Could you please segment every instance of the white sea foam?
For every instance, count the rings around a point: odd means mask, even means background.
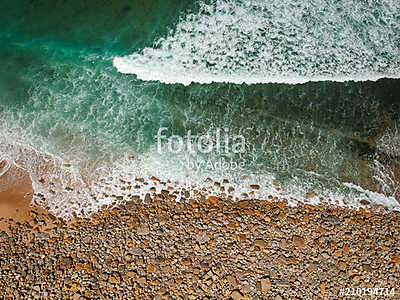
[[[232,196],[238,199],[245,193],[256,199],[265,199],[269,195],[282,199],[287,199],[291,207],[301,203],[335,205],[358,208],[361,199],[367,200],[374,204],[381,204],[393,210],[400,210],[400,204],[392,197],[387,197],[381,194],[368,191],[352,184],[343,184],[347,189],[341,191],[332,189],[316,191],[315,196],[305,197],[314,179],[318,180],[321,175],[309,173],[308,180],[294,178],[282,185],[280,189],[276,189],[274,185],[277,181],[273,174],[266,172],[244,176],[239,172],[227,172],[223,170],[215,170],[211,172],[194,172],[185,168],[182,164],[189,156],[193,158],[193,154],[185,152],[172,156],[168,153],[159,153],[155,144],[148,152],[133,159],[126,155],[111,164],[99,165],[89,173],[83,166],[83,162],[78,160],[72,161],[43,152],[33,148],[28,141],[18,138],[11,132],[2,131],[1,136],[5,142],[0,148],[1,152],[10,164],[28,172],[33,184],[34,192],[33,203],[46,208],[58,216],[68,219],[73,216],[88,217],[95,212],[101,209],[103,205],[114,206],[131,200],[133,196],[141,196],[143,200],[151,186],[155,186],[158,193],[172,185],[177,194],[177,201],[181,200],[183,190],[192,191],[191,197],[197,197],[193,193],[194,189],[206,188],[209,195],[221,195],[221,191],[205,180],[209,176],[215,181],[222,182],[225,178],[230,182],[225,187],[232,186],[235,190]],[[250,185],[255,183],[260,184],[260,190],[251,191]],[[164,184],[149,179],[153,176],[159,178]],[[142,183],[140,177],[144,179],[148,184]]]
[[[174,30],[154,43],[154,47],[123,57],[114,57],[114,66],[122,73],[131,73],[143,80],[157,80],[164,83],[179,83],[187,85],[193,82],[204,83],[218,82],[247,83],[300,83],[325,80],[340,81],[354,81],[377,80],[384,77],[393,78],[400,78],[400,25],[397,18],[400,8],[398,0],[388,0],[383,2],[350,0],[332,3],[326,0],[296,2],[287,0],[262,1],[258,0],[216,0],[208,4],[202,3],[198,11],[183,16]]]

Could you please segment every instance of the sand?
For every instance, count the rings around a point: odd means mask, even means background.
[[[31,208],[30,204],[33,194],[33,190],[31,182],[27,174],[23,174],[23,176],[19,177],[17,181],[11,184],[4,188],[4,190],[0,192],[0,230],[7,230],[8,225],[7,222],[10,218],[14,221],[24,223],[22,222],[30,221],[30,216]],[[13,176],[6,173],[2,179],[4,181],[8,180],[7,176]]]

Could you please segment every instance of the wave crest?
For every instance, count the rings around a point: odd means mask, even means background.
[[[400,46],[398,33],[400,29],[396,14],[399,10],[399,4],[394,0],[385,1],[385,3],[367,3],[354,0],[334,3],[325,0],[297,2],[279,0],[267,1],[216,0],[209,4],[202,3],[198,12],[187,14],[178,24],[175,30],[166,37],[155,42],[155,46],[127,56],[114,58],[114,66],[122,73],[136,74],[140,80],[158,80],[165,83],[181,83],[186,85],[192,82],[207,83],[214,82],[253,83],[299,83],[324,80],[342,81],[353,80],[376,80],[383,77],[392,78],[399,78],[400,72]]]

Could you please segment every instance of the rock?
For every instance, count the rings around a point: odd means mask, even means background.
[[[398,256],[394,255],[392,255],[391,259],[393,263],[395,263],[400,264],[400,258]]]
[[[150,273],[154,273],[156,270],[155,266],[151,265],[148,265],[147,268],[147,272]]]
[[[337,216],[333,215],[329,215],[327,218],[327,220],[332,224],[330,225],[336,226],[341,224],[341,222],[339,218]]]
[[[159,182],[162,181],[154,176],[153,175],[150,179],[150,180],[158,182]]]
[[[243,298],[243,294],[238,290],[234,290],[231,294],[230,297],[234,300],[241,300]]]
[[[271,282],[269,278],[264,278],[260,280],[261,291],[264,292],[269,291],[271,288]]]
[[[373,268],[368,264],[363,264],[362,267],[364,271],[368,273],[372,273],[373,272]]]
[[[141,256],[145,253],[144,252],[141,248],[137,247],[135,247],[131,249],[130,252],[132,255],[137,256]]]
[[[326,286],[325,282],[322,282],[320,285],[321,294],[324,295],[325,295],[326,291]]]
[[[150,204],[152,201],[152,199],[149,193],[146,193],[144,201],[146,204]]]
[[[42,232],[36,235],[37,240],[38,239],[47,240],[51,237],[50,236],[48,233],[44,233]]]
[[[214,205],[216,205],[218,203],[219,199],[218,197],[214,196],[209,196],[208,199],[208,203]]]
[[[246,234],[239,234],[238,237],[239,241],[243,242],[246,241],[247,237]]]
[[[226,277],[228,282],[231,286],[235,287],[237,286],[237,282],[235,277],[231,275],[229,275]]]
[[[244,208],[248,207],[249,203],[249,201],[247,200],[241,200],[243,201],[239,201],[239,207],[243,209]]]
[[[259,248],[260,249],[264,249],[266,246],[267,245],[265,241],[261,239],[256,239],[254,242],[254,246]]]
[[[284,202],[279,202],[275,205],[278,205],[276,206],[280,208],[279,209],[283,211],[284,209],[285,211],[286,205]]]
[[[130,271],[125,274],[130,278],[135,278],[136,277],[136,273],[132,271]]]
[[[38,291],[36,292],[40,292],[40,290],[41,290],[39,285],[35,285],[34,287],[33,285],[33,290]]]
[[[181,260],[182,265],[186,266],[190,265],[190,260],[186,258],[185,258]]]
[[[284,212],[280,212],[277,217],[278,220],[284,220],[286,218],[286,214]]]
[[[110,276],[109,278],[109,282],[113,284],[120,284],[120,278],[115,276]]]
[[[141,199],[139,195],[135,195],[131,196],[131,198],[133,202],[140,203],[141,201]],[[132,204],[133,206],[133,203]]]
[[[201,186],[188,187],[189,193],[178,185],[148,180],[139,186],[143,190],[156,186],[155,194],[149,193],[152,198],[168,187],[169,195],[147,205],[136,203],[130,209],[115,202],[88,218],[78,218],[70,222],[58,219],[52,225],[46,213],[31,215],[33,227],[28,232],[28,226],[9,219],[5,220],[10,235],[0,232],[0,299],[17,299],[23,295],[31,299],[101,299],[206,299],[337,299],[337,287],[370,287],[370,285],[395,287],[398,280],[399,257],[398,244],[400,213],[382,209],[379,213],[370,208],[372,216],[368,219],[363,211],[341,207],[318,205],[308,209],[306,204],[293,207],[281,197],[267,196],[269,200],[256,200],[256,190],[249,194],[254,200],[245,200],[218,192],[213,205],[207,198],[216,192],[212,184]],[[134,179],[123,177],[124,199],[130,198],[135,186]],[[51,226],[48,230],[39,230],[42,218]],[[50,234],[50,239],[40,239],[35,236],[46,232]],[[181,197],[178,202],[170,199],[175,196]],[[132,191],[128,192],[127,186],[132,186]],[[226,190],[230,185],[222,185]]]
[[[207,243],[210,239],[206,233],[204,233],[196,235],[196,240],[199,244],[203,244]]]
[[[72,300],[79,300],[81,297],[82,296],[78,293],[76,293],[72,296]]]
[[[148,235],[150,232],[149,226],[147,224],[143,224],[137,227],[137,234],[142,235]]]
[[[312,273],[316,272],[318,269],[318,268],[317,264],[313,263],[311,263],[308,267],[309,272]]]
[[[276,285],[283,287],[289,287],[290,285],[291,284],[287,281],[281,280],[277,280],[276,283]]]
[[[62,257],[60,260],[60,266],[64,268],[66,268],[70,267],[73,263],[73,261],[71,257]]]
[[[349,254],[350,250],[350,248],[348,244],[344,244],[343,249],[343,250],[345,254]]]
[[[305,242],[303,238],[299,236],[293,236],[292,243],[295,247],[303,249],[305,246]]]

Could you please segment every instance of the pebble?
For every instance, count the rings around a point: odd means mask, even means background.
[[[234,290],[231,294],[230,297],[234,300],[241,300],[243,298],[243,294],[238,290]]]
[[[303,238],[299,236],[293,236],[292,242],[295,247],[303,249],[305,247],[305,243],[304,238]]]
[[[264,249],[266,246],[267,245],[265,241],[261,239],[256,239],[254,242],[254,246],[260,248],[260,249]]]
[[[36,224],[18,224],[10,221],[10,234],[0,231],[0,299],[13,299],[23,294],[28,299],[230,299],[338,299],[338,286],[353,287],[366,285],[393,287],[400,281],[399,237],[400,215],[386,210],[371,211],[369,217],[361,210],[305,205],[290,207],[285,200],[281,202],[271,196],[267,202],[251,198],[235,200],[221,195],[212,195],[203,190],[176,191],[187,197],[179,202],[171,199],[176,190],[153,178],[149,183],[144,180],[137,181],[149,186],[149,193],[142,198],[128,195],[132,200],[125,205],[97,213],[90,219],[76,219],[70,224],[47,215],[35,214]],[[227,189],[228,182],[222,181],[219,187]],[[154,186],[162,192],[157,196]],[[46,231],[39,224],[46,224]]]
[[[264,278],[260,280],[261,290],[262,292],[266,292],[270,290],[271,288],[271,282],[269,278]]]

